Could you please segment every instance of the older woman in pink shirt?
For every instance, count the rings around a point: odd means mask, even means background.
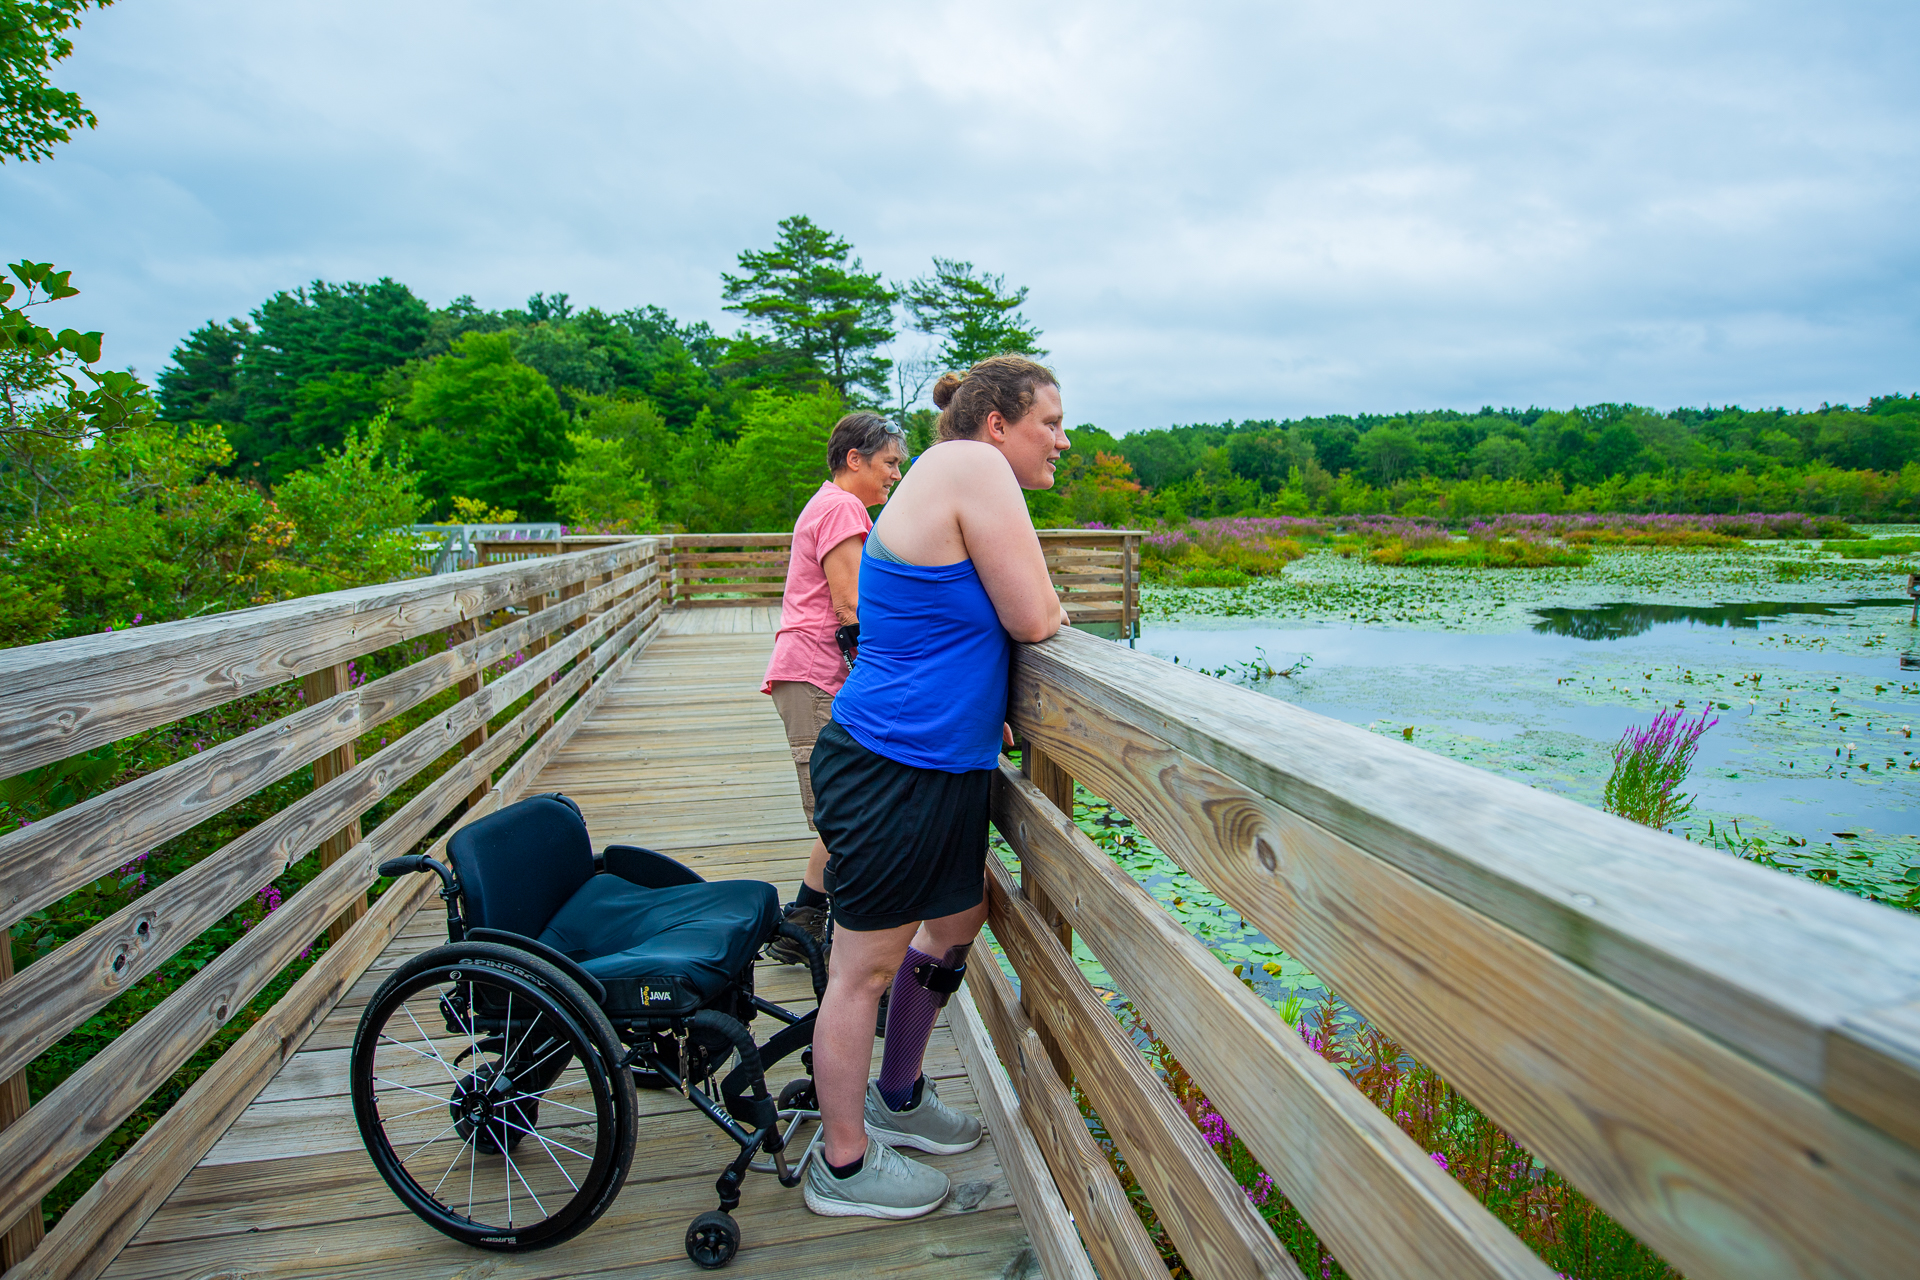
[[[857,626],[859,566],[863,544],[872,524],[867,508],[884,505],[908,455],[900,429],[876,413],[860,412],[844,416],[835,426],[827,449],[831,477],[807,503],[796,521],[782,605],[781,624],[763,683],[783,721],[796,770],[809,830],[814,829],[814,800],[809,767],[815,740],[830,718],[833,699],[846,680],[850,664],[835,636],[842,626]],[[829,899],[824,890],[825,845],[816,837],[796,901],[786,907],[786,918],[826,945]],[[786,963],[805,963],[804,953],[783,936],[768,949],[771,957]]]

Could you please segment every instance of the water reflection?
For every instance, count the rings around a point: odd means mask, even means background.
[[[1533,632],[1566,636],[1586,640],[1613,640],[1642,634],[1659,625],[1681,623],[1719,627],[1757,628],[1762,620],[1797,614],[1836,616],[1844,610],[1866,607],[1904,606],[1910,603],[1904,596],[1832,602],[1754,602],[1696,606],[1640,603],[1621,603],[1577,608],[1547,607],[1534,610],[1540,620],[1533,625]]]

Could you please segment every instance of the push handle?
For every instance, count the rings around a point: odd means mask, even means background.
[[[439,894],[447,904],[449,937],[450,941],[460,941],[464,936],[464,924],[458,910],[458,885],[452,870],[430,856],[409,854],[386,860],[379,865],[379,873],[383,876],[397,876],[431,870],[439,876],[442,886]]]

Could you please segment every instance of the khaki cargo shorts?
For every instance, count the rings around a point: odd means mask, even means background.
[[[815,802],[810,773],[810,763],[815,742],[820,732],[830,720],[834,695],[807,681],[774,681],[771,685],[771,697],[783,723],[797,773],[804,812],[809,829],[813,831]]]

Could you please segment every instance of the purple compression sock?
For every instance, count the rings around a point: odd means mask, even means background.
[[[941,996],[921,986],[914,976],[915,967],[929,962],[947,968],[952,955],[934,957],[909,946],[891,989],[882,1065],[877,1088],[890,1109],[901,1110],[912,1098],[921,1070],[925,1049],[941,1005]]]

